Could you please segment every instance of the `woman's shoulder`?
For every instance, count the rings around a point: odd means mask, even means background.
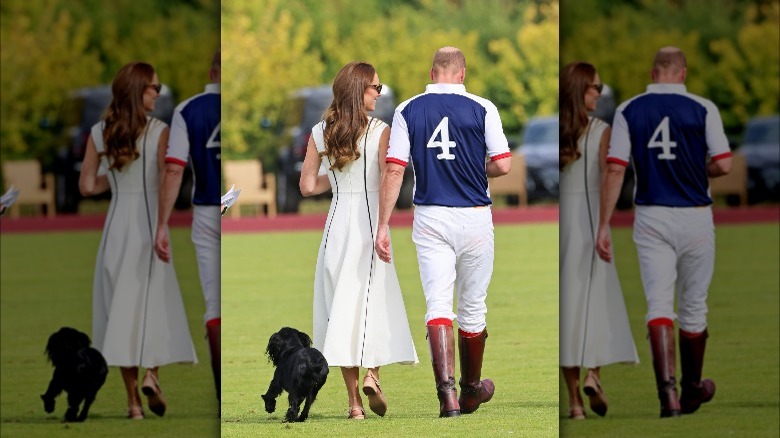
[[[609,127],[611,126],[605,121],[600,118],[592,116],[589,116],[590,121],[592,124],[592,128],[602,130]]]
[[[384,129],[389,127],[389,125],[381,119],[369,116],[369,125],[371,129],[377,132],[381,133]]]
[[[168,127],[168,124],[166,123],[162,120],[153,116],[147,116],[147,123],[149,124],[149,128],[152,129],[163,129]]]

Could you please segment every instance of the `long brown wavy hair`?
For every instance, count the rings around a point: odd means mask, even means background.
[[[368,120],[364,102],[364,93],[371,83],[376,72],[372,65],[365,62],[351,62],[343,67],[336,76],[333,83],[333,101],[324,114],[323,118],[326,124],[324,131],[325,150],[319,155],[331,157],[332,161],[331,169],[342,170],[347,164],[360,158],[359,141],[367,128]]]
[[[578,140],[584,132],[588,123],[588,112],[585,107],[584,96],[588,88],[595,80],[596,68],[591,64],[584,62],[573,62],[566,65],[561,71],[559,79],[560,136],[559,147],[559,168],[563,169],[566,165],[580,158],[582,154],[578,147]]]
[[[143,62],[131,62],[122,67],[115,76],[112,85],[112,100],[105,113],[105,127],[103,133],[104,137],[105,151],[100,154],[109,156],[110,169],[122,169],[126,164],[140,157],[135,143],[145,127],[147,122],[146,113],[143,103],[143,95],[148,86],[152,84],[155,71],[151,65]]]

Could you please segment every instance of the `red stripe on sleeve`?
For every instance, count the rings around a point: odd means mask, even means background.
[[[716,155],[711,157],[711,161],[715,161],[726,158],[730,158],[733,155],[731,151],[728,152]]]
[[[612,163],[624,166],[625,167],[627,167],[629,163],[626,161],[624,161],[614,157],[607,157],[607,163]]]
[[[406,167],[408,163],[402,160],[395,158],[391,157],[387,157],[386,159],[386,163],[393,163],[398,164],[404,167]]]
[[[186,161],[183,161],[177,158],[171,157],[166,157],[165,160],[166,163],[170,163],[177,164],[182,166],[186,166]]]
[[[492,161],[496,161],[501,159],[508,158],[512,156],[512,154],[511,152],[507,152],[494,156],[490,157],[491,162]]]

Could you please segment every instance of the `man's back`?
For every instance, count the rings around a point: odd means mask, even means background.
[[[653,84],[647,87],[647,91],[621,104],[616,113],[609,157],[609,161],[626,164],[629,154],[633,159],[636,172],[636,189],[635,204],[640,205],[655,205],[675,207],[703,206],[711,204],[706,167],[708,155],[715,156],[729,152],[728,143],[724,133],[717,108],[708,100],[686,92],[684,84]]]
[[[399,143],[407,145],[415,170],[415,205],[434,205],[456,207],[465,207],[491,205],[491,201],[487,194],[487,178],[485,168],[485,157],[508,150],[498,114],[494,105],[487,100],[466,92],[465,87],[459,84],[434,84],[428,86],[426,93],[414,97],[399,105],[393,127],[406,127],[391,133],[389,158],[398,158],[405,166],[404,147],[398,148]]]
[[[186,160],[187,149],[192,160],[193,172],[195,176],[195,189],[193,199],[194,205],[220,205],[221,150],[220,143],[221,102],[218,84],[209,84],[205,92],[197,95],[183,102],[177,107],[172,124],[171,150],[168,155]],[[181,141],[186,134],[186,145]]]

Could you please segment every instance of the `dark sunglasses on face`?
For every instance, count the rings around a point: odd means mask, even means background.
[[[162,87],[162,85],[160,84],[151,84],[147,86],[150,87],[154,89],[157,93],[158,94],[160,94]]]
[[[383,88],[383,84],[379,83],[381,84],[370,84],[369,87],[374,88],[377,92],[380,95]]]
[[[595,89],[599,94],[601,94],[604,87],[604,84],[602,83],[598,83],[600,84],[592,84],[588,86],[591,87]]]

